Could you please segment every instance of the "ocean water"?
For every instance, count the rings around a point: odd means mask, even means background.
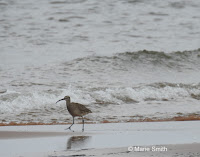
[[[54,103],[68,94],[72,101],[84,104],[94,112],[86,116],[87,121],[99,123],[106,120],[122,122],[131,120],[160,119],[172,118],[177,116],[200,115],[200,1],[192,0],[168,0],[164,1],[156,0],[149,1],[137,0],[112,0],[108,1],[86,0],[45,0],[41,1],[21,0],[0,0],[0,123],[14,122],[19,123],[38,122],[45,123],[58,122],[56,123],[71,122],[71,117],[66,109],[65,102]]]

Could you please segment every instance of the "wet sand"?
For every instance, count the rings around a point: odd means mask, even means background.
[[[0,139],[16,139],[31,138],[47,137],[56,136],[63,136],[67,134],[63,132],[57,133],[59,132],[27,132],[23,131],[25,132],[11,131],[0,131]]]
[[[85,124],[85,132],[81,132],[82,125],[77,124],[72,127],[75,131],[63,130],[68,126],[64,125],[44,125],[40,126],[36,125],[32,126],[8,126],[0,127],[0,156],[8,157],[29,156],[47,157],[74,156],[108,156],[112,157],[119,156],[160,156],[178,156],[182,157],[187,156],[198,156],[200,152],[199,148],[200,144],[200,136],[199,132],[200,128],[200,121],[186,121],[182,122],[158,122],[118,123],[96,124]],[[128,146],[137,147],[143,147],[152,148],[152,146],[162,147],[166,147],[168,151],[142,151],[138,152],[134,151],[128,151]]]
[[[85,156],[104,157],[122,157],[120,156],[127,157],[195,157],[200,156],[200,152],[199,147],[200,149],[200,145],[199,143],[197,144],[182,144],[159,146],[161,145],[151,146],[147,146],[144,148],[150,148],[154,147],[158,149],[162,147],[168,148],[167,149],[167,151],[143,151],[139,152],[133,151],[127,151],[127,147],[123,148],[118,148],[100,149],[93,149],[77,151],[61,152],[55,152],[49,155],[49,157],[56,157],[63,156],[61,157],[81,156]]]

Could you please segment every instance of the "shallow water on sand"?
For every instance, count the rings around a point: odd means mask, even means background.
[[[87,121],[94,122],[111,121],[144,120],[148,118],[159,119],[192,115],[199,116],[200,84],[199,80],[200,76],[200,15],[200,3],[194,0],[190,1],[169,0],[161,2],[157,0],[151,1],[122,0],[100,1],[78,0],[25,1],[6,1],[0,0],[0,33],[0,115],[1,123],[18,122],[24,123],[33,122],[49,123],[54,122],[70,122],[71,118],[66,109],[64,102],[55,105],[56,101],[66,95],[71,96],[72,101],[84,104],[94,112],[87,116]]]
[[[91,151],[95,149],[106,148],[108,149],[124,147],[126,152],[129,146],[145,146],[162,145],[171,150],[168,144],[177,144],[196,143],[196,144],[200,142],[200,133],[199,135],[200,121],[195,121],[191,122],[162,122],[150,123],[152,122],[144,123],[121,123],[99,124],[87,124],[85,127],[85,132],[81,132],[81,125],[75,124],[73,128],[75,132],[63,130],[67,127],[63,125],[27,126],[21,126],[17,127],[13,126],[0,127],[0,146],[1,148],[0,155],[5,157],[16,156],[31,156],[23,153],[36,153],[43,152],[46,154],[41,156],[50,156],[49,153],[53,154],[52,156],[62,156],[57,154],[61,151],[68,156],[75,150],[77,151],[76,154],[81,150],[85,150],[89,149]],[[188,152],[191,148],[186,147]],[[4,137],[9,136],[7,139]],[[40,156],[38,155],[31,155],[34,156]],[[102,153],[105,155],[105,152]]]

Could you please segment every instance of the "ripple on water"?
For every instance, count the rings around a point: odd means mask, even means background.
[[[51,1],[50,4],[69,4],[82,3],[86,1],[87,0],[60,0],[58,1]]]

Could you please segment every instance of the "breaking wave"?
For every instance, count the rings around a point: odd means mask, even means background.
[[[191,99],[200,100],[200,84],[178,84],[170,83],[164,82],[166,83],[158,83],[138,85],[134,87],[91,87],[87,88],[73,87],[70,86],[65,89],[52,91],[51,90],[39,92],[35,91],[31,93],[20,93],[8,91],[0,95],[0,111],[5,113],[6,112],[11,112],[22,111],[28,109],[39,109],[43,108],[50,109],[55,108],[55,103],[58,99],[63,97],[67,95],[71,96],[73,101],[79,102],[88,105],[90,105],[95,108],[96,105],[100,106],[103,105],[105,106],[110,104],[115,105],[131,104],[148,101],[172,101],[185,98]]]
[[[64,102],[54,105],[57,100],[67,95],[71,96],[72,101],[84,104],[90,108],[93,112],[90,117],[91,121],[103,121],[107,118],[115,119],[120,122],[125,116],[134,117],[147,117],[149,118],[157,116],[163,118],[170,118],[172,114],[186,114],[195,113],[199,110],[200,90],[199,75],[200,55],[200,49],[191,51],[168,53],[142,50],[144,51],[119,53],[112,56],[91,56],[80,58],[57,65],[29,69],[24,77],[30,79],[20,79],[23,77],[16,78],[10,82],[10,88],[0,90],[0,111],[2,122],[8,123],[14,120],[17,122],[40,122],[44,123],[49,122],[68,122],[71,117],[67,112]],[[9,79],[4,80],[8,81]]]
[[[198,65],[200,64],[200,49],[196,49],[198,50],[180,52],[180,51],[169,53],[160,52],[156,51],[149,51],[145,50],[136,52],[129,52],[119,53],[115,55],[111,56],[92,56],[81,58],[76,59],[70,62],[67,62],[63,64],[66,66],[73,67],[77,70],[82,70],[89,73],[92,72],[92,67],[99,67],[99,70],[106,70],[105,66],[114,70],[130,70],[126,68],[128,68],[137,67],[141,65],[154,66],[159,66],[171,69],[199,69]]]

